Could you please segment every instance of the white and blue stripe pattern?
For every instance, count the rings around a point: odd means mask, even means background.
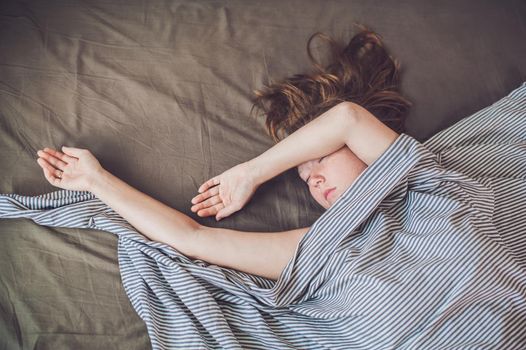
[[[153,349],[431,349],[445,348],[466,349],[526,349],[526,81],[506,97],[435,135],[423,144],[403,133],[313,225],[298,245],[296,252],[277,282],[188,258],[165,244],[149,241],[110,208],[88,192],[58,191],[33,197],[10,194],[0,195],[0,218],[30,218],[39,225],[98,229],[118,234],[118,260],[125,290],[139,316],[145,320]]]

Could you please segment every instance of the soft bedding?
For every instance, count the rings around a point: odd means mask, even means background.
[[[31,213],[41,195],[72,196],[49,185],[36,161],[36,150],[63,145],[90,149],[109,171],[141,191],[192,217],[201,224],[250,231],[281,231],[313,225],[323,213],[293,169],[262,185],[242,212],[221,221],[198,217],[190,211],[190,201],[203,181],[270,148],[273,142],[264,132],[264,119],[249,118],[252,91],[289,75],[311,70],[305,43],[312,33],[320,31],[347,42],[355,32],[354,22],[366,24],[382,36],[390,52],[402,63],[402,92],[414,103],[406,118],[406,135],[422,142],[444,168],[470,172],[470,158],[481,160],[474,169],[497,176],[502,158],[510,162],[506,169],[520,172],[521,153],[480,144],[467,127],[450,135],[445,129],[509,94],[526,79],[526,3],[522,0],[484,1],[479,0],[419,1],[311,0],[307,1],[169,0],[54,0],[38,1],[4,0],[0,2],[0,193],[22,196],[7,205],[19,219],[0,220],[0,349],[110,349],[139,350],[157,348],[178,336],[197,343],[207,341],[201,321],[214,334],[224,336],[223,343],[236,344],[224,332],[226,319],[217,321],[217,332],[206,319],[194,317],[218,308],[206,301],[192,305],[192,291],[176,289],[192,307],[192,313],[180,303],[174,321],[182,322],[181,331],[168,334],[162,317],[171,318],[154,304],[144,306],[140,316],[134,306],[149,295],[128,296],[123,277],[119,264],[122,240],[116,231],[84,228],[67,227],[68,221],[53,221],[51,212],[71,215],[67,201],[55,200]],[[230,325],[233,335],[258,325],[258,346],[266,345],[261,339],[285,339],[287,331],[270,335],[267,323],[256,323],[262,317],[275,329],[283,326],[282,319],[261,311],[251,319],[224,310],[228,301],[218,300],[221,309],[238,323]],[[315,284],[301,293],[288,295],[299,259],[289,265],[289,276],[280,293],[259,297],[248,289],[244,311],[272,300],[292,305],[300,295],[321,297]],[[155,282],[146,273],[158,265],[148,254],[177,254],[154,245],[146,254],[140,251],[129,276],[140,270],[138,287]],[[495,217],[513,224],[500,226],[501,234],[511,238],[510,249],[522,250],[520,239],[513,239],[512,232],[524,230],[516,211],[497,204]],[[313,320],[299,311],[292,314],[304,330],[330,334],[333,320]],[[496,203],[506,203],[523,192],[492,178],[484,179],[497,189]],[[212,267],[205,270],[225,274],[236,286],[251,285],[237,274]],[[95,222],[120,219],[96,205],[92,214]],[[328,48],[319,41],[310,45],[316,58],[323,62]],[[223,293],[198,279],[203,289],[194,289],[194,293]],[[495,140],[502,136],[491,131],[501,122],[492,118],[486,125]],[[271,289],[272,282],[254,278],[254,286]],[[301,331],[286,347],[307,340]],[[151,247],[134,234],[134,240],[142,250]],[[442,130],[434,144],[423,142]],[[420,206],[415,213],[437,215]],[[76,196],[76,204],[81,205],[91,199]],[[34,199],[27,206],[16,203],[24,198]],[[346,333],[360,337],[360,322],[357,329]],[[41,225],[31,220],[39,217],[50,225]],[[166,304],[173,300],[163,294],[158,297]],[[466,147],[449,147],[451,140]],[[181,310],[190,323],[179,320]],[[406,259],[405,252],[397,254],[399,261]],[[353,293],[342,303],[355,301]],[[373,263],[383,257],[369,256]],[[196,272],[192,262],[187,273]],[[334,303],[326,302],[332,313]],[[485,168],[484,163],[499,165]],[[285,307],[273,310],[289,312]],[[152,329],[159,330],[150,339]]]
[[[146,324],[153,349],[185,348],[264,349],[380,349],[492,348],[519,349],[526,345],[526,238],[523,234],[526,222],[526,86],[525,81],[507,96],[452,126],[423,143],[404,133],[376,160],[314,224],[299,243],[293,257],[276,282],[264,278],[190,259],[165,244],[149,241],[110,208],[88,192],[61,190],[34,197],[6,194],[0,196],[0,218],[29,218],[41,225],[103,230],[117,234],[119,266],[124,286],[133,306]]]

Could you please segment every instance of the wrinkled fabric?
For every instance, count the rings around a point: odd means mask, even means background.
[[[0,218],[29,218],[39,225],[99,229],[118,235],[118,257],[123,284],[133,306],[147,326],[153,349],[185,348],[266,349],[369,349],[373,348],[434,349],[439,347],[520,349],[526,346],[526,87],[525,82],[504,98],[435,135],[423,143],[404,133],[373,163],[311,227],[299,243],[294,255],[276,282],[268,279],[188,258],[169,245],[148,240],[124,219],[89,192],[61,190],[33,197],[14,194],[0,194]]]

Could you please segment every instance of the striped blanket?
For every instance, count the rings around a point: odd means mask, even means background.
[[[149,241],[110,208],[88,192],[62,190],[33,197],[14,194],[0,194],[0,218],[28,218],[40,225],[104,230],[118,235],[118,259],[124,288],[134,308],[146,324],[153,349],[387,349],[487,348],[526,349],[526,87],[526,81],[507,96],[439,133],[423,143],[404,133],[381,155],[311,227],[298,245],[294,255],[276,282],[267,279],[188,258],[166,244]]]

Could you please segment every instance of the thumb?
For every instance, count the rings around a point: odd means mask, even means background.
[[[80,157],[83,150],[82,149],[70,147],[62,146],[62,150],[65,154],[76,157]]]

